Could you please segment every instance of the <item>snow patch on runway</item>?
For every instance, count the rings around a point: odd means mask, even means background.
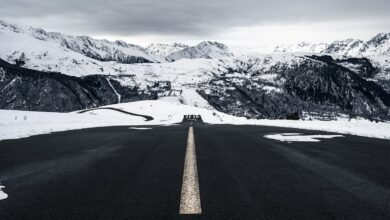
[[[345,137],[342,135],[305,135],[301,133],[282,133],[280,134],[275,134],[265,135],[264,137],[269,139],[278,140],[284,142],[290,142],[288,143],[295,142],[318,142],[322,141],[319,139],[330,139],[338,137]]]
[[[6,187],[3,187],[5,186],[0,185],[0,200],[4,200],[4,199],[8,198],[8,194],[7,194],[1,190]]]

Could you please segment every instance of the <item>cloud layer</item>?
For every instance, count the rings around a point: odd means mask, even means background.
[[[390,0],[329,0],[325,1],[309,0],[276,0],[272,1],[258,0],[142,0],[117,0],[113,1],[99,0],[0,0],[0,19],[22,22],[26,24],[39,23],[46,27],[62,29],[73,32],[81,32],[96,35],[114,35],[118,36],[135,35],[178,35],[209,36],[213,34],[222,32],[227,29],[275,24],[289,25],[298,22],[314,23],[319,22],[327,22],[372,20],[373,24],[379,20],[390,21],[390,14],[388,10],[390,6]]]

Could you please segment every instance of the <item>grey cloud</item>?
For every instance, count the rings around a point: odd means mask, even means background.
[[[326,1],[308,0],[277,0],[271,1],[255,0],[144,0],[33,0],[0,0],[0,19],[23,20],[28,25],[30,20],[41,20],[44,25],[53,27],[65,25],[78,32],[82,31],[97,34],[126,35],[148,34],[177,35],[204,35],[220,31],[226,28],[266,24],[275,22],[282,23],[291,23],[300,21],[309,22],[363,19],[372,19],[381,18],[390,20],[388,10],[390,6],[390,0],[330,0]]]

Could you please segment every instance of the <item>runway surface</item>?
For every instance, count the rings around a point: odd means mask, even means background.
[[[0,201],[0,219],[196,219],[390,219],[390,141],[346,135],[330,139],[323,139],[319,142],[285,142],[264,138],[265,135],[283,133],[302,133],[306,135],[329,135],[323,132],[271,127],[193,124],[193,146],[191,146],[189,123],[172,126],[155,126],[148,129],[130,129],[126,127],[97,128],[56,133],[15,140],[0,141],[0,183],[8,197]],[[186,201],[197,201],[196,192],[201,200],[193,204],[195,212],[180,212],[185,187],[191,195]],[[191,178],[185,182],[185,160],[189,156],[187,173]]]

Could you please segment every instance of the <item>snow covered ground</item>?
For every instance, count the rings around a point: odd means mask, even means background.
[[[124,110],[134,113],[148,115],[154,117],[153,121],[146,121],[140,117],[132,116],[111,110],[95,110],[80,114],[76,112],[66,113],[30,112],[25,111],[5,110],[0,110],[0,140],[21,138],[35,135],[61,131],[95,127],[114,126],[137,126],[160,125],[170,125],[181,122],[184,115],[189,114],[194,115],[201,115],[205,123],[220,124],[249,125],[274,126],[326,131],[347,134],[386,139],[390,139],[390,123],[375,123],[364,120],[356,120],[340,119],[336,121],[300,121],[278,120],[248,120],[245,118],[235,117],[210,109],[196,107],[173,102],[161,101],[142,101],[105,106]]]
[[[0,185],[0,200],[4,200],[4,199],[8,198],[8,195],[1,190],[6,187],[3,187],[5,186]]]
[[[354,135],[368,137],[384,139],[390,139],[390,122],[381,122],[377,123],[368,121],[370,120],[360,119],[353,119],[349,120],[345,118],[340,118],[335,121],[316,121],[318,120],[309,121],[277,120],[249,120],[248,124],[256,125],[269,126],[282,127],[302,129],[323,131]]]
[[[280,134],[275,134],[265,135],[264,137],[269,138],[267,139],[279,140],[279,141],[291,143],[292,142],[320,142],[322,138],[323,139],[330,139],[340,137],[345,137],[341,135],[305,135],[301,133],[282,133]]]
[[[145,121],[144,118],[132,116],[115,111],[106,109],[90,111],[85,113],[80,114],[76,112],[66,113],[29,112],[28,111],[0,110],[0,140],[20,138],[35,135],[68,130],[96,127],[110,126],[149,125],[168,125],[181,122],[184,114],[200,114],[208,123],[223,123],[226,121],[233,121],[233,117],[225,114],[200,108],[170,102],[160,101],[142,101],[138,102],[126,103],[107,106],[104,107],[112,107],[138,114],[148,115],[153,117],[154,121]]]

